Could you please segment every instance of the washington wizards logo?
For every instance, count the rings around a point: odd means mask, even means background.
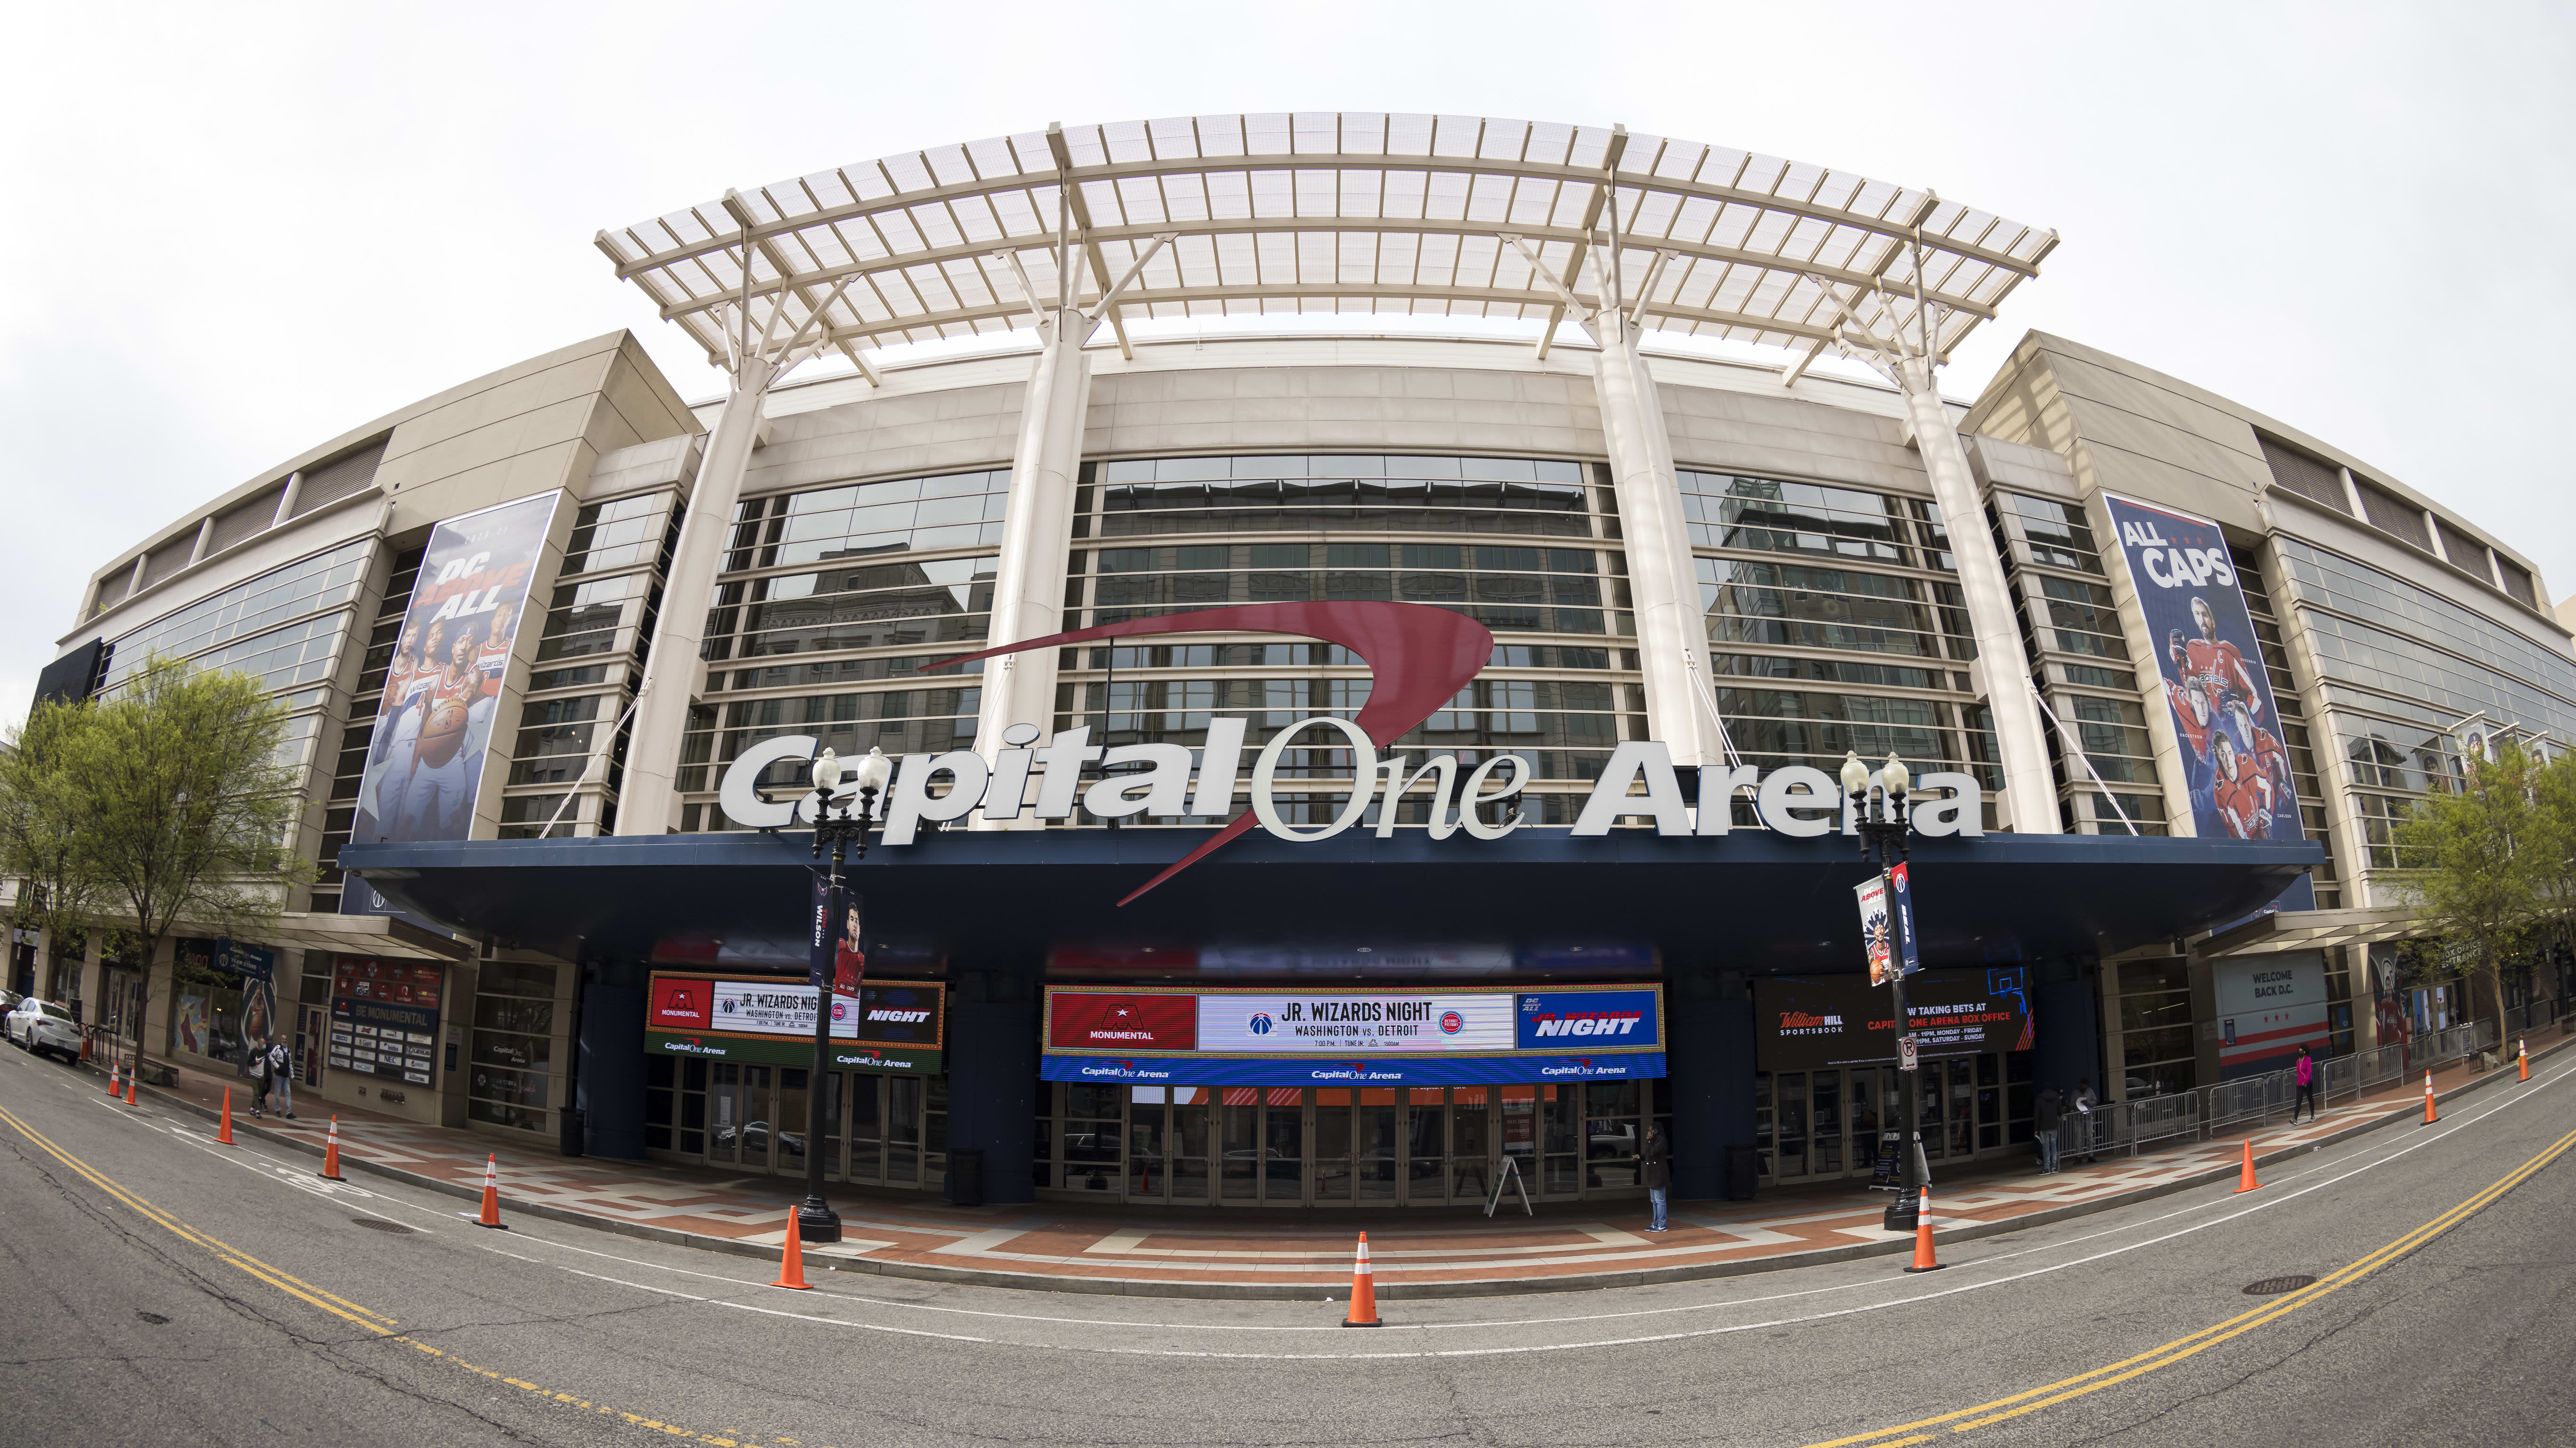
[[[1247,1029],[1254,1035],[1267,1035],[1274,1029],[1274,1020],[1268,1013],[1255,1013],[1247,1020]]]

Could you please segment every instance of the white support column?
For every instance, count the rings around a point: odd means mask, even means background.
[[[662,835],[679,827],[675,780],[692,701],[703,690],[704,664],[700,657],[706,622],[769,388],[782,370],[770,359],[755,355],[741,358],[729,395],[709,435],[688,503],[689,510],[667,575],[661,610],[635,705],[635,724],[619,803],[618,832],[622,835]]]
[[[294,517],[304,477],[303,472],[299,470],[289,475],[282,490],[270,527],[282,526]]]
[[[1053,313],[1042,329],[1042,349],[1032,368],[1015,449],[986,648],[1062,631],[1075,489],[1080,467],[1090,376],[1083,345],[1095,322],[1067,306]],[[1042,650],[987,659],[981,681],[976,744],[988,757],[1002,748],[1002,732],[1014,723],[1029,723],[1051,733],[1057,674],[1055,653]],[[1037,821],[991,822],[976,814],[970,828],[1033,827]]]
[[[211,514],[202,520],[194,542],[189,560],[189,567],[202,562],[209,548],[215,519]]]
[[[1635,329],[1606,311],[1597,319],[1602,334],[1596,369],[1598,404],[1620,517],[1644,683],[1650,737],[1667,743],[1677,767],[1725,766],[1725,752],[1713,723],[1713,702],[1700,698],[1707,641],[1687,523],[1680,501],[1677,473],[1658,393],[1637,348]]]
[[[2008,585],[1964,450],[1937,391],[1937,373],[1928,358],[1909,356],[1895,359],[1893,369],[1905,398],[1911,430],[1944,519],[1978,655],[1974,675],[1990,709],[2005,779],[2004,822],[2017,833],[2056,834],[2062,827],[2044,735]]]

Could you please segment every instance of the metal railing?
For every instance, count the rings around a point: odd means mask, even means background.
[[[2096,1109],[2096,1149],[2125,1149],[2134,1155],[2140,1145],[2176,1137],[2205,1139],[2241,1122],[2263,1123],[2296,1110],[2298,1099],[2295,1067],[2169,1095],[2145,1097]],[[2372,1091],[2496,1048],[2500,1035],[2495,1021],[2479,1021],[2417,1037],[2413,1041],[2315,1062],[2318,1098],[2322,1105],[2357,1101]],[[2069,1155],[2078,1151],[2072,1133],[2060,1150]]]
[[[2196,1139],[2202,1134],[2201,1097],[2196,1091],[2100,1105],[2088,1115],[2070,1110],[2062,1117],[2060,1156],[2067,1157],[2121,1151],[2133,1156],[2151,1143],[2178,1138]],[[2092,1134],[2089,1149],[2083,1136],[2088,1126]]]

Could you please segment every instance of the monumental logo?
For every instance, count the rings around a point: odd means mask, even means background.
[[[1431,793],[1427,837],[1497,840],[1530,822],[1517,808],[1501,823],[1488,823],[1489,807],[1509,806],[1538,775],[1530,759],[1516,753],[1489,754],[1462,775],[1456,755],[1434,754],[1416,771],[1409,756],[1379,754],[1458,696],[1492,657],[1493,637],[1482,624],[1441,607],[1394,602],[1340,601],[1242,605],[1203,609],[1064,632],[935,661],[924,672],[998,656],[1137,635],[1239,631],[1309,636],[1347,648],[1370,669],[1367,700],[1354,717],[1316,716],[1292,721],[1256,752],[1247,791],[1252,807],[1117,902],[1131,902],[1258,825],[1276,838],[1303,844],[1329,839],[1359,824],[1382,797],[1376,835],[1393,837],[1397,800],[1423,786]],[[1093,746],[1090,725],[1059,731],[1040,745],[1035,725],[1013,725],[990,760],[970,750],[905,755],[887,791],[881,843],[894,848],[913,845],[922,823],[943,824],[979,811],[984,821],[1069,820],[1078,808],[1096,818],[1219,816],[1232,811],[1248,743],[1245,718],[1211,716],[1201,750],[1170,742]],[[1601,837],[1624,819],[1647,817],[1659,835],[1725,836],[1737,792],[1748,793],[1762,827],[1788,838],[1855,832],[1848,805],[1835,778],[1811,766],[1709,768],[1699,794],[1713,806],[1691,809],[1666,744],[1634,739],[1615,746],[1568,834]],[[815,800],[773,804],[758,793],[759,777],[771,766],[812,756],[819,742],[809,735],[784,735],[755,743],[732,760],[720,781],[720,808],[739,827],[775,830],[812,815]],[[1981,835],[1979,785],[1966,773],[1927,773],[1920,778],[1911,812],[1916,835]],[[1348,783],[1278,783],[1291,747],[1347,753],[1352,766]],[[1349,791],[1329,821],[1305,827],[1290,822],[1278,795]],[[1083,770],[1131,766],[1085,785]]]

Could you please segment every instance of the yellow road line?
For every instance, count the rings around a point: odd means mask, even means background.
[[[408,1345],[459,1368],[536,1395],[539,1400],[621,1419],[633,1426],[729,1448],[758,1448],[751,1440],[719,1436],[596,1403],[465,1362],[442,1349],[391,1330],[392,1319],[305,1282],[176,1219],[60,1147],[16,1115],[0,1107],[0,1119],[72,1171],[155,1224],[196,1245],[248,1275],[387,1340]]]
[[[2427,1223],[2302,1289],[2199,1331],[2100,1368],[1979,1405],[1862,1434],[1811,1444],[1806,1448],[1845,1448],[1865,1444],[1881,1448],[1928,1441],[1921,1430],[1949,1425],[1952,1432],[1966,1432],[2083,1396],[2176,1363],[2320,1300],[2450,1230],[2576,1146],[2576,1132],[2572,1132],[2486,1188]]]

